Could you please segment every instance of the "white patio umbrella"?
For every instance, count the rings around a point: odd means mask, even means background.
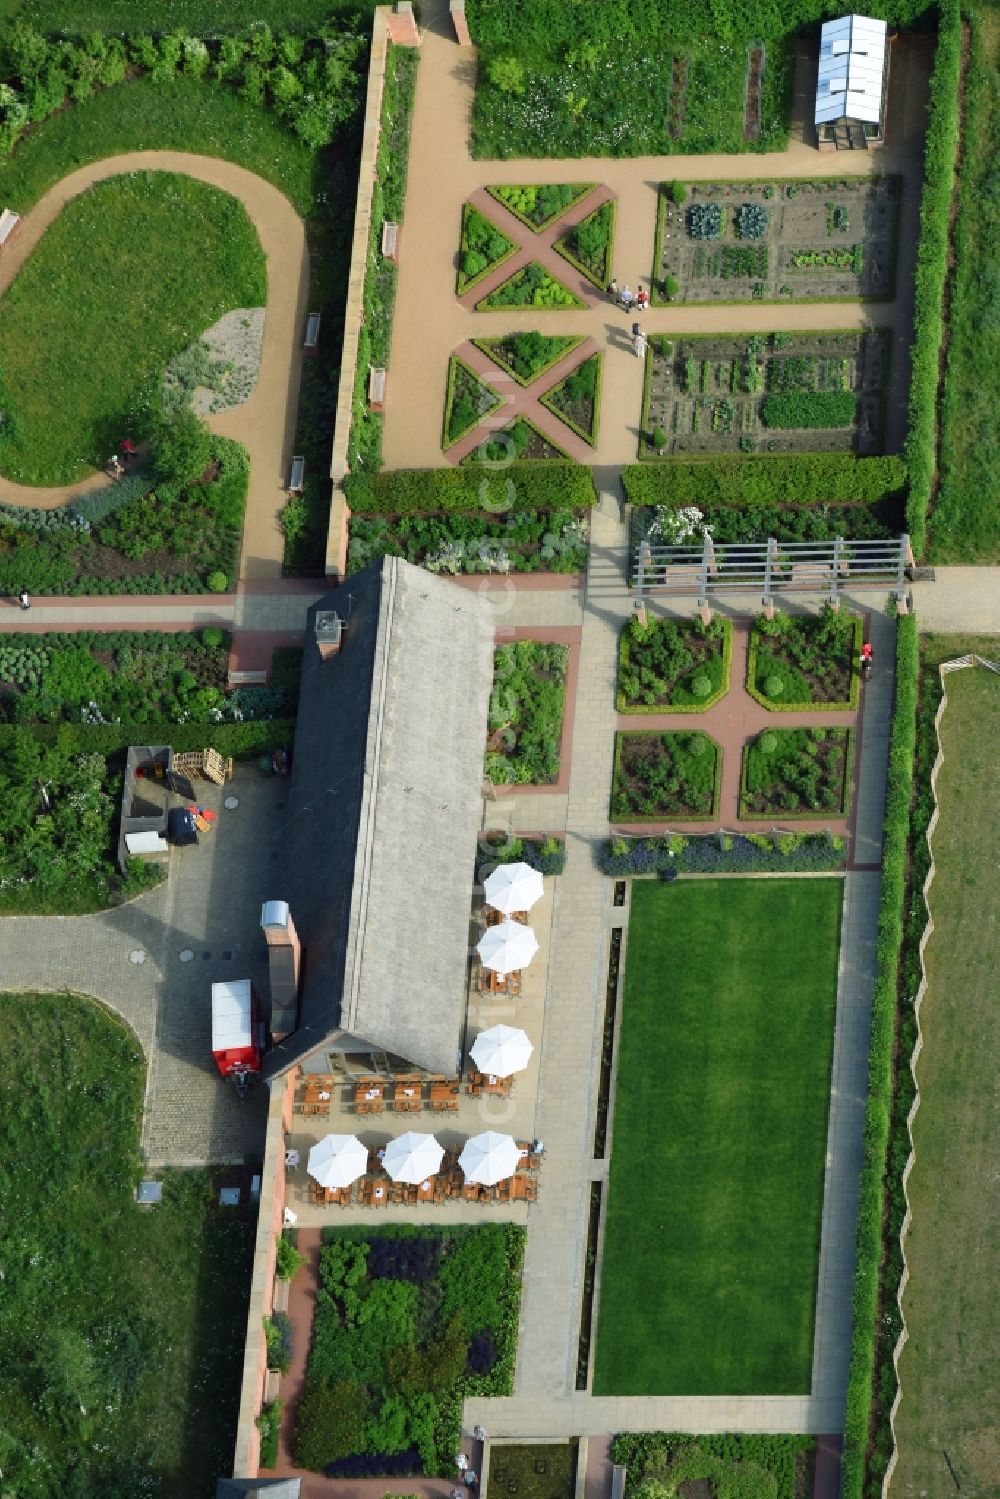
[[[432,1134],[410,1131],[390,1141],[385,1150],[382,1164],[390,1177],[395,1181],[411,1183],[420,1183],[438,1172],[445,1151]]]
[[[495,926],[489,927],[477,945],[477,950],[484,965],[501,973],[505,973],[526,967],[538,949],[538,942],[532,929],[524,924],[507,919]]]
[[[501,1077],[507,1077],[526,1068],[533,1050],[533,1045],[523,1030],[499,1023],[478,1036],[471,1050],[471,1056],[480,1072]]]
[[[353,1134],[332,1134],[327,1135],[310,1149],[306,1171],[324,1188],[341,1188],[351,1184],[367,1171],[368,1161],[368,1148]]]
[[[544,888],[541,872],[522,862],[498,866],[488,877],[483,887],[486,900],[489,905],[505,914],[528,910],[542,897]]]
[[[514,1138],[509,1135],[488,1131],[468,1139],[458,1160],[467,1182],[491,1186],[513,1175],[518,1168],[521,1158],[521,1152]]]

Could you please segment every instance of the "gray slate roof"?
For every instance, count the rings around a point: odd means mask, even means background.
[[[215,1499],[242,1499],[251,1494],[266,1493],[270,1499],[300,1499],[301,1483],[300,1478],[269,1478],[237,1479],[218,1479]]]
[[[281,1075],[295,1062],[349,1034],[431,1071],[451,1073],[456,1069],[465,1010],[470,917],[493,656],[493,630],[473,593],[395,558],[387,558],[368,567],[318,602],[307,629],[289,806],[287,897],[304,952],[300,1027],[265,1058],[264,1076]],[[314,641],[314,616],[317,611],[336,610],[348,623],[340,654],[324,662]]]

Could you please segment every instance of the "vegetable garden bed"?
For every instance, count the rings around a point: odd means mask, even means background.
[[[476,304],[475,311],[507,310],[514,311],[533,311],[583,309],[586,304],[558,279],[552,276],[538,262],[532,261]]]
[[[536,234],[547,227],[593,190],[594,183],[570,184],[506,185],[487,186],[486,191]]]
[[[717,815],[721,773],[722,753],[715,741],[701,731],[687,732],[628,731],[616,733],[614,769],[610,816],[615,822],[660,821],[669,818],[688,820],[707,820]]]
[[[773,620],[757,617],[751,629],[747,666],[747,689],[751,696],[771,710],[852,709],[857,706],[859,691],[859,660],[864,626],[860,616],[837,612],[825,605],[818,617],[777,613]]]
[[[519,385],[527,387],[583,341],[580,337],[565,335],[544,335],[536,331],[511,334],[497,338],[473,339],[474,344],[492,360],[511,375]]]
[[[732,625],[718,614],[707,627],[698,620],[651,620],[644,628],[634,616],[622,631],[619,648],[617,710],[624,713],[703,712],[728,692],[732,642]]]
[[[567,377],[549,390],[541,398],[541,403],[587,443],[591,446],[596,446],[599,423],[602,364],[602,354],[596,353],[585,360]]]
[[[560,750],[563,725],[568,647],[523,640],[497,647],[494,654],[494,683],[489,706],[489,731],[486,749],[485,774],[492,784],[546,785],[557,781],[560,773]]]
[[[498,266],[515,253],[517,246],[489,219],[468,203],[463,205],[460,241],[460,252],[455,295],[462,296],[481,281]]]
[[[419,1473],[454,1477],[454,1454],[461,1448],[462,1398],[511,1394],[517,1336],[524,1230],[510,1223],[475,1227],[424,1228],[399,1225],[325,1230],[311,1348],[303,1392],[296,1413],[294,1451],[296,1464],[338,1478]]]
[[[867,456],[880,452],[889,357],[888,334],[883,330],[739,336],[687,335],[673,340],[658,336],[651,337],[646,366],[639,458],[757,453],[853,452]]]
[[[850,729],[818,727],[811,729],[767,729],[744,747],[740,804],[740,818],[846,816],[849,807],[852,770],[853,733]]]
[[[654,304],[822,301],[891,299],[894,294],[901,179],[895,176],[707,183],[674,182],[660,184],[651,297]]]

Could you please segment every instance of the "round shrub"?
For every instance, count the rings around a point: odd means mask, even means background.
[[[691,692],[693,696],[699,699],[706,698],[710,693],[712,689],[711,679],[704,673],[700,673],[694,677],[691,686]]]
[[[209,573],[206,579],[206,586],[209,591],[215,593],[224,593],[228,586],[228,579],[226,574],[218,569]]]
[[[766,696],[773,699],[781,697],[784,691],[785,685],[784,679],[780,675],[772,674],[765,679],[764,688]]]
[[[702,734],[694,734],[689,737],[687,748],[690,754],[695,758],[699,758],[708,752],[709,748],[708,740]]]
[[[766,731],[760,736],[759,745],[762,752],[768,755],[772,754],[776,751],[778,743],[777,734],[772,731]]]
[[[652,443],[654,447],[661,451],[666,447],[668,439],[667,433],[660,425],[654,428],[652,435]]]

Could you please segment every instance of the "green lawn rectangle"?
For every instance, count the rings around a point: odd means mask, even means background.
[[[842,894],[840,878],[637,882],[632,885],[593,1389],[595,1395],[802,1394],[810,1390]]]

